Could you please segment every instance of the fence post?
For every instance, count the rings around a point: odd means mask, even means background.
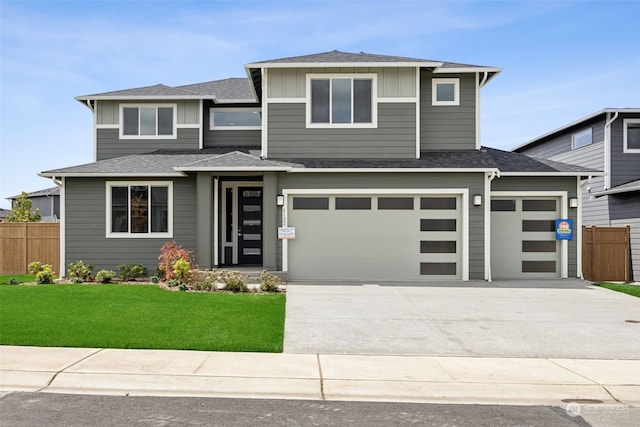
[[[23,222],[22,225],[22,237],[24,250],[23,251],[23,261],[22,266],[23,264],[23,274],[27,274],[28,272],[27,263],[28,265],[28,249],[27,228],[27,222]]]

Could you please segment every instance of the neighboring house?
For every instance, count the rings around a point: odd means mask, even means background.
[[[585,225],[608,226],[618,226],[631,225],[632,271],[636,281],[640,278],[640,109],[625,108],[621,109],[607,108],[538,137],[514,149],[515,152],[596,169],[604,170],[605,175],[583,182],[582,218]]]
[[[2,222],[6,222],[6,218],[11,212],[11,210],[3,209],[5,208],[0,208],[0,223]]]
[[[60,187],[53,187],[28,193],[28,197],[32,204],[32,211],[39,210],[42,222],[56,222],[60,220]],[[15,201],[22,195],[17,195],[6,198],[11,202],[12,209],[13,208]]]
[[[569,207],[569,199],[579,196],[579,181],[598,171],[480,146],[480,89],[500,72],[499,68],[390,56],[333,51],[317,54],[246,64],[247,78],[235,78],[176,87],[160,85],[76,97],[93,112],[95,162],[40,173],[62,183],[62,264],[79,260],[114,270],[121,263],[143,263],[153,271],[162,243],[173,240],[194,251],[199,268],[256,265],[268,270],[286,272],[289,280],[357,280],[369,283],[386,280],[415,280],[578,277],[581,251],[579,239],[556,241],[555,219],[568,218],[581,225],[576,209]]]

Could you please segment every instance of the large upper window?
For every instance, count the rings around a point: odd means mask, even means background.
[[[624,145],[624,152],[640,153],[640,119],[625,119],[623,123],[624,123],[624,131],[623,135]]]
[[[434,78],[432,81],[432,105],[437,106],[456,106],[460,104],[459,85],[459,78]]]
[[[139,183],[107,182],[107,237],[171,237],[172,233],[172,182]]]
[[[175,105],[121,105],[121,138],[175,138]]]
[[[592,135],[592,128],[589,128],[572,134],[572,149],[579,148],[591,144],[593,140]]]
[[[308,90],[309,96],[307,112],[307,126],[312,127],[343,126],[362,127],[376,127],[375,76],[362,74],[350,76],[329,76],[311,75],[308,80]]]
[[[260,109],[251,108],[253,109],[216,109],[212,108],[210,111],[210,128],[213,130],[261,130],[261,114]]]

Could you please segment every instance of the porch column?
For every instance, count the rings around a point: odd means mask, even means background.
[[[265,172],[263,179],[263,268],[267,270],[274,271],[278,270],[277,263],[277,235],[278,219],[276,202],[277,190],[277,177],[275,172]]]
[[[212,266],[212,248],[213,234],[212,230],[213,218],[213,199],[212,176],[207,173],[197,173],[196,198],[197,202],[196,211],[197,220],[196,239],[196,250],[195,252],[196,262],[201,269],[210,269]]]

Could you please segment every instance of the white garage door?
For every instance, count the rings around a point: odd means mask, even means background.
[[[288,242],[288,277],[292,280],[365,280],[369,281],[406,280],[461,279],[462,270],[462,240],[463,230],[460,195],[420,195],[322,194],[304,195],[289,195],[288,206],[288,225],[296,228],[296,238]]]
[[[561,243],[555,239],[555,220],[561,217],[561,207],[560,198],[554,197],[517,197],[492,197],[491,204],[491,265],[493,278],[557,278],[561,276]]]

